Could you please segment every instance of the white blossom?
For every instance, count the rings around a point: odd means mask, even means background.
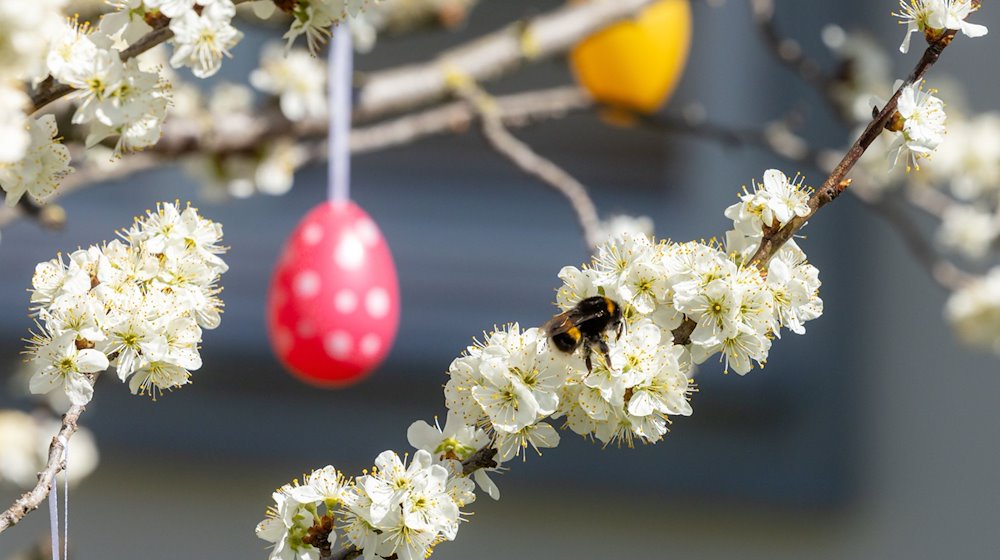
[[[13,79],[33,81],[44,77],[44,61],[49,39],[58,36],[64,18],[62,10],[67,0],[33,0],[29,2],[5,1],[0,3],[0,82],[7,82]]]
[[[257,190],[262,193],[270,195],[279,195],[287,193],[293,185],[295,171],[308,160],[308,151],[297,142],[280,139],[266,146],[263,157],[257,165],[254,175],[254,180]]]
[[[78,349],[76,335],[71,332],[49,339],[41,338],[36,340],[33,363],[35,371],[30,380],[29,386],[32,393],[43,394],[61,386],[73,405],[85,405],[91,400],[93,393],[93,384],[86,374],[98,373],[108,368],[108,359],[103,353],[93,349]]]
[[[522,330],[515,324],[489,334],[484,342],[467,348],[466,355],[454,361],[449,371],[451,376],[445,391],[449,409],[459,414],[465,423],[473,425],[483,418],[488,419],[490,427],[495,430],[510,433],[518,432],[535,423],[539,418],[552,413],[558,405],[558,390],[565,377],[565,367],[559,358],[547,351],[544,335],[536,328]]]
[[[810,211],[808,204],[810,192],[804,185],[804,179],[798,176],[791,180],[779,170],[769,169],[764,174],[762,183],[754,182],[752,194],[745,189],[740,202],[727,208],[724,215],[732,220],[737,231],[744,235],[757,238],[762,235],[764,228],[779,228],[784,226],[794,217],[806,217]]]
[[[332,26],[350,17],[356,17],[371,0],[298,0],[294,8],[292,25],[284,35],[288,49],[301,34],[306,36],[308,48],[311,53],[315,54],[330,35]]]
[[[597,236],[597,240],[600,244],[606,242],[617,236],[628,233],[639,233],[651,238],[653,237],[654,227],[652,219],[647,216],[631,216],[623,214],[616,214],[600,222],[598,226]]]
[[[230,0],[215,0],[203,7],[200,14],[192,10],[185,11],[178,17],[172,19],[169,25],[174,34],[174,53],[170,60],[170,65],[174,68],[185,66],[190,67],[195,77],[204,78],[214,75],[220,69],[223,56],[231,56],[230,49],[243,38],[243,33],[233,27],[231,21],[235,14],[235,7]]]
[[[352,544],[361,549],[366,559],[396,555],[401,560],[416,560],[424,558],[439,540],[453,540],[457,533],[460,511],[460,506],[453,497],[454,487],[449,483],[450,471],[442,465],[434,463],[431,454],[424,450],[418,450],[408,464],[392,451],[385,451],[377,457],[371,473],[357,478],[344,494],[345,508],[343,512],[347,521],[345,531]]]
[[[24,489],[33,488],[38,480],[38,474],[46,465],[53,436],[58,433],[62,423],[54,418],[33,416],[16,410],[0,410],[0,483],[9,483]],[[98,461],[98,453],[93,435],[87,428],[80,426],[73,437],[70,458],[67,462],[69,480],[72,485],[87,476],[96,468]]]
[[[165,16],[172,19],[182,16],[186,13],[192,11],[196,3],[196,0],[142,0],[142,3],[148,8],[159,10]],[[197,3],[203,5],[211,3],[211,0],[197,2]]]
[[[62,179],[71,172],[69,149],[57,140],[58,129],[53,115],[48,114],[36,119],[29,119],[27,128],[30,141],[21,159],[14,163],[0,163],[0,185],[6,193],[5,202],[8,206],[13,206],[25,193],[36,203],[44,203],[58,188]]]
[[[31,137],[28,130],[27,119],[25,112],[30,103],[28,96],[20,89],[4,83],[0,83],[0,140],[0,164],[6,164],[17,163],[24,155],[31,142]]]
[[[933,95],[933,91],[923,90],[920,81],[903,88],[898,100],[897,113],[902,119],[902,127],[890,148],[889,157],[894,168],[901,155],[907,159],[907,169],[914,168],[919,169],[917,159],[927,157],[942,143],[946,131],[945,126],[946,116],[943,102]]]
[[[973,6],[972,0],[900,0],[900,11],[893,14],[900,19],[902,24],[907,26],[906,34],[899,50],[904,53],[908,52],[910,43],[910,35],[915,32],[925,33],[929,30],[937,34],[947,29],[958,30],[969,37],[979,37],[987,34],[987,27],[965,21],[970,14],[978,8]]]
[[[117,134],[119,138],[115,147],[115,155],[149,147],[155,144],[160,138],[162,123],[166,115],[169,98],[168,84],[156,73],[140,70],[138,59],[130,59],[124,66],[122,81],[118,88],[95,107],[95,119],[86,140],[87,146],[93,146],[108,137]]]
[[[305,477],[304,484],[289,490],[288,494],[297,501],[304,504],[325,502],[338,503],[342,501],[345,488],[345,480],[343,475],[332,466],[327,466],[314,471]]]
[[[925,166],[935,180],[947,185],[955,196],[966,201],[974,201],[978,199],[995,203],[1000,197],[1000,112],[987,112],[970,119],[955,119],[949,118],[948,139],[939,146],[931,163]]]
[[[954,292],[948,300],[945,309],[945,314],[960,339],[969,345],[991,350],[1000,356],[1000,267],[994,267],[985,276]]]
[[[435,458],[463,461],[469,457],[479,449],[489,444],[490,440],[485,431],[464,423],[459,414],[449,410],[444,428],[429,425],[426,421],[416,421],[407,429],[407,438],[410,445],[417,449],[422,449],[432,454]]]
[[[285,117],[294,122],[309,118],[321,118],[326,116],[326,65],[304,49],[286,49],[278,43],[268,43],[262,48],[260,66],[251,73],[250,82],[257,90],[278,96],[281,110]]]
[[[946,209],[942,217],[941,225],[938,234],[938,238],[942,245],[957,252],[971,259],[982,259],[990,252],[992,244],[1000,237],[1000,224],[993,214],[971,205],[955,204]]]
[[[269,560],[319,560],[319,550],[311,545],[303,543],[303,538],[316,521],[315,509],[310,509],[311,504],[304,504],[291,497],[290,493],[295,487],[291,485],[286,485],[276,490],[272,495],[275,504],[267,509],[267,517],[257,525],[255,531],[258,537],[272,544]]]
[[[978,6],[974,6],[972,0],[940,0],[935,3],[927,24],[933,29],[946,29],[959,30],[965,35],[971,38],[983,36],[989,32],[985,26],[964,21],[972,12],[978,9]]]
[[[819,317],[823,310],[823,301],[818,296],[821,283],[818,277],[819,270],[807,262],[805,254],[795,245],[789,242],[772,258],[768,265],[768,274],[765,287],[770,292],[777,324],[801,335],[805,333],[804,323]],[[775,335],[780,336],[779,329],[772,329]]]

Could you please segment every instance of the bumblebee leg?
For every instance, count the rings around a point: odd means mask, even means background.
[[[616,341],[620,340],[620,338],[623,332],[624,326],[624,321],[619,321],[616,328]]]
[[[585,364],[587,368],[588,373],[592,372],[592,356],[591,341],[588,339],[584,339],[582,345],[582,350],[585,357]]]

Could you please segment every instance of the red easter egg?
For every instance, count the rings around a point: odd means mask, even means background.
[[[267,306],[270,342],[280,361],[298,377],[312,384],[323,386],[342,386],[360,380],[381,363],[390,350],[399,322],[399,292],[396,270],[389,248],[374,221],[354,202],[325,202],[312,210],[299,224],[287,242],[272,279]]]

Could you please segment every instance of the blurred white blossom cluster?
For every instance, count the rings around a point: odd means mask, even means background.
[[[1000,357],[1000,266],[992,268],[985,276],[954,292],[947,302],[945,312],[947,318],[962,340],[971,345],[991,350]]]
[[[155,31],[168,28],[173,52],[162,60],[173,68],[188,68],[197,79],[214,76],[244,34],[233,26],[237,5],[248,0],[108,0],[110,10],[92,24],[64,16],[68,0],[0,0],[0,183],[7,205],[15,205],[25,194],[36,204],[44,204],[58,188],[61,181],[70,171],[70,151],[63,144],[53,114],[29,115],[52,100],[46,95],[67,86],[76,107],[70,123],[84,126],[85,148],[103,151],[102,142],[113,146],[112,157],[153,146],[159,141],[172,99],[172,77],[164,66],[139,55],[163,39],[154,37]],[[264,53],[272,68],[290,68],[293,72],[280,77],[264,69],[255,80],[261,89],[282,97],[282,108],[290,120],[325,114],[323,72],[312,72],[323,65],[312,58],[305,61],[297,50],[278,63],[275,52]],[[293,17],[286,37],[289,49],[296,38],[304,34],[313,53],[331,33],[331,27],[349,18],[357,18],[370,0],[255,0],[254,11],[263,18],[279,8]],[[275,155],[260,171],[262,191],[285,191],[291,184],[290,174],[303,158],[300,147],[274,144],[268,150]],[[29,84],[35,90],[37,108],[27,93]]]
[[[464,22],[470,10],[477,4],[478,0],[380,0],[372,3],[362,12],[350,20],[351,27],[356,47],[364,53],[372,48],[378,33],[385,32],[393,34],[405,33],[417,28],[431,24],[447,27],[454,27]]]
[[[567,266],[558,273],[563,284],[557,291],[557,306],[565,313],[587,298],[604,297],[609,309],[621,309],[624,329],[599,333],[608,348],[607,357],[595,351],[589,368],[585,348],[568,352],[558,349],[544,328],[521,328],[517,323],[494,329],[452,362],[444,392],[448,415],[444,428],[417,420],[406,433],[416,451],[408,466],[393,450],[382,453],[371,471],[350,481],[329,466],[306,477],[307,486],[286,485],[274,494],[276,504],[257,528],[258,537],[273,543],[272,560],[315,558],[338,537],[333,527],[344,530],[350,547],[362,550],[366,559],[396,556],[401,559],[428,557],[437,542],[456,538],[461,507],[475,500],[471,478],[491,497],[498,500],[500,491],[488,475],[512,459],[558,445],[561,437],[551,420],[563,420],[560,426],[608,444],[654,443],[662,439],[673,416],[691,415],[692,367],[718,354],[726,367],[742,375],[766,361],[771,342],[783,327],[801,335],[805,323],[822,314],[818,274],[794,241],[787,242],[770,260],[751,260],[765,232],[772,232],[809,213],[809,190],[800,178],[790,179],[778,170],[770,170],[725,213],[735,223],[724,244],[713,242],[669,243],[635,231],[620,233],[599,246],[591,262],[581,268]],[[317,479],[322,490],[304,489]],[[328,520],[316,507],[325,502]]]
[[[166,202],[121,233],[122,239],[82,249],[37,265],[32,281],[31,301],[39,332],[33,336],[28,354],[33,371],[29,384],[32,393],[45,393],[61,387],[74,405],[86,404],[93,396],[93,375],[113,367],[121,381],[128,381],[131,392],[156,397],[159,393],[189,383],[190,371],[201,367],[199,348],[203,330],[218,327],[222,307],[217,282],[228,267],[219,255],[224,252],[221,225],[201,217],[193,206],[182,209]]]
[[[50,444],[62,425],[52,416],[37,416],[16,410],[0,410],[0,484],[7,484],[26,489],[34,487],[38,480],[38,474],[46,465]],[[73,439],[67,464],[70,484],[75,483],[89,475],[97,467],[98,453],[93,434],[84,427],[78,427]]]
[[[222,151],[203,153],[193,153],[182,160],[183,169],[199,181],[202,187],[201,195],[208,200],[221,200],[229,197],[244,198],[257,194],[282,195],[292,188],[295,171],[308,161],[308,147],[292,138],[278,135],[274,137],[262,136],[254,150],[246,151]],[[210,144],[216,142],[224,144],[227,137],[243,135],[259,126],[259,108],[255,106],[253,93],[247,86],[221,81],[206,96],[197,88],[186,84],[175,92],[175,105],[170,115],[180,117],[167,124],[171,127],[190,127],[190,130],[174,129],[186,136],[197,137]]]
[[[54,118],[50,116],[30,117],[31,101],[26,92],[26,84],[38,81],[46,76],[46,54],[50,38],[58,36],[63,25],[62,11],[66,0],[43,0],[28,2],[1,0],[0,5],[0,188],[6,192],[6,204],[11,207],[25,194],[38,201],[43,200],[56,188],[62,177],[70,171],[68,150],[56,141],[57,133]]]
[[[866,197],[903,196],[913,205],[937,219],[936,240],[940,247],[975,269],[993,271],[976,275],[971,281],[956,287],[944,311],[962,342],[996,351],[1000,333],[1000,323],[996,319],[1000,302],[1000,284],[996,280],[996,265],[1000,251],[1000,112],[973,113],[967,109],[961,86],[944,79],[938,84],[943,96],[950,99],[947,118],[937,89],[926,89],[922,82],[902,88],[896,115],[860,160],[852,189],[861,191]],[[891,66],[888,54],[867,36],[831,27],[824,31],[824,41],[841,59],[841,71],[831,91],[844,116],[860,128],[870,120],[872,108],[879,108],[899,83],[890,88]],[[986,27],[965,21],[979,6],[967,0],[903,0],[896,15],[908,28],[901,50],[908,52],[911,33],[919,33],[934,42],[950,29],[974,38],[987,34]],[[886,173],[886,158],[895,168]],[[895,165],[902,158],[906,165]]]

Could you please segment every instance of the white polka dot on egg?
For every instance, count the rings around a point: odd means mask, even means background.
[[[302,230],[301,238],[306,244],[311,246],[319,243],[323,237],[323,229],[318,223],[311,223]]]
[[[365,245],[372,246],[378,243],[380,235],[378,229],[370,219],[365,218],[357,221],[354,226],[354,230],[358,237]]]
[[[363,337],[359,345],[361,353],[366,356],[372,356],[376,354],[381,350],[382,344],[380,338],[375,333],[369,333]]]
[[[293,289],[297,297],[304,298],[310,298],[315,296],[319,293],[321,285],[319,274],[312,270],[304,270],[296,275],[293,282]]]
[[[380,319],[384,317],[388,314],[390,306],[389,296],[385,289],[380,287],[373,287],[367,293],[365,299],[365,309],[370,316],[376,319]]]
[[[350,356],[352,350],[353,342],[351,335],[347,331],[338,330],[327,334],[324,339],[324,349],[329,356],[336,359],[344,359]]]
[[[358,296],[354,291],[345,288],[338,291],[334,299],[334,306],[337,312],[347,315],[354,312],[358,305]]]
[[[336,264],[341,268],[347,270],[356,270],[364,263],[365,255],[365,250],[360,240],[355,235],[345,234],[336,247],[333,257]]]

